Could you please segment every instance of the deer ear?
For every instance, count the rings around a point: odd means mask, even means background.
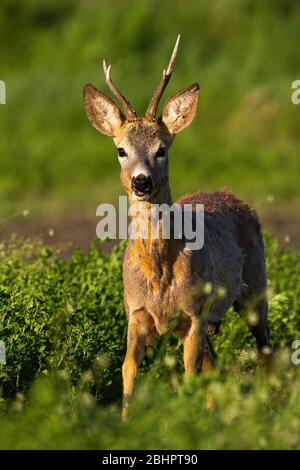
[[[199,85],[200,84],[196,83],[192,85],[181,91],[169,99],[165,104],[162,112],[161,119],[168,129],[171,134],[175,134],[179,132],[188,126],[193,120],[195,116],[196,112],[199,93]]]
[[[87,115],[91,123],[97,130],[106,135],[114,137],[124,121],[123,115],[113,101],[99,91],[92,85],[89,84],[84,87],[84,104]]]

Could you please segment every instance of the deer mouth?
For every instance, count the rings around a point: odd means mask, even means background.
[[[151,191],[149,190],[145,191],[141,191],[135,190],[134,193],[137,199],[141,201],[144,200],[149,200],[151,196]]]

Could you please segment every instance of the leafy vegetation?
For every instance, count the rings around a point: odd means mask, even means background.
[[[0,448],[202,448],[259,448],[300,448],[300,412],[298,396],[300,381],[300,368],[291,364],[292,342],[300,337],[300,254],[291,250],[279,248],[275,239],[267,239],[270,312],[269,316],[276,357],[272,371],[266,376],[260,366],[252,338],[242,320],[231,309],[226,315],[219,334],[213,340],[219,359],[217,371],[184,382],[182,376],[182,351],[177,339],[164,337],[150,350],[142,366],[128,422],[122,423],[120,419],[121,365],[125,350],[126,320],[123,308],[121,277],[121,258],[124,246],[119,246],[108,256],[104,256],[95,243],[87,256],[76,250],[70,259],[64,261],[55,250],[27,241],[12,240],[1,245],[0,284],[1,309],[0,338],[6,343],[7,365],[0,365],[1,402],[0,423]],[[216,405],[214,410],[206,410],[207,396],[212,396]]]

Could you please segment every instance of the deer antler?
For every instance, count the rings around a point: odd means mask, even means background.
[[[105,58],[103,61],[103,67],[105,78],[105,80],[108,86],[114,95],[119,101],[123,108],[127,118],[130,120],[134,120],[138,117],[135,111],[127,100],[117,88],[112,81],[110,75],[111,65],[107,65]]]
[[[180,34],[179,34],[176,41],[167,69],[164,69],[160,82],[154,93],[152,97],[149,105],[146,112],[146,117],[151,118],[155,118],[156,112],[162,95],[171,77],[174,67],[180,40]]]

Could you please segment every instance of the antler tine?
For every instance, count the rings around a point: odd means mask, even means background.
[[[127,100],[117,88],[112,81],[110,75],[111,65],[107,65],[105,58],[103,61],[103,67],[105,78],[105,80],[108,86],[114,95],[119,101],[123,108],[127,118],[131,120],[132,120],[136,119],[137,115],[135,111]]]
[[[179,46],[180,38],[180,34],[179,34],[176,41],[171,57],[169,61],[167,69],[164,69],[162,75],[160,82],[153,95],[150,102],[146,112],[146,116],[150,118],[154,118],[161,98],[164,91],[171,77],[174,67]]]

